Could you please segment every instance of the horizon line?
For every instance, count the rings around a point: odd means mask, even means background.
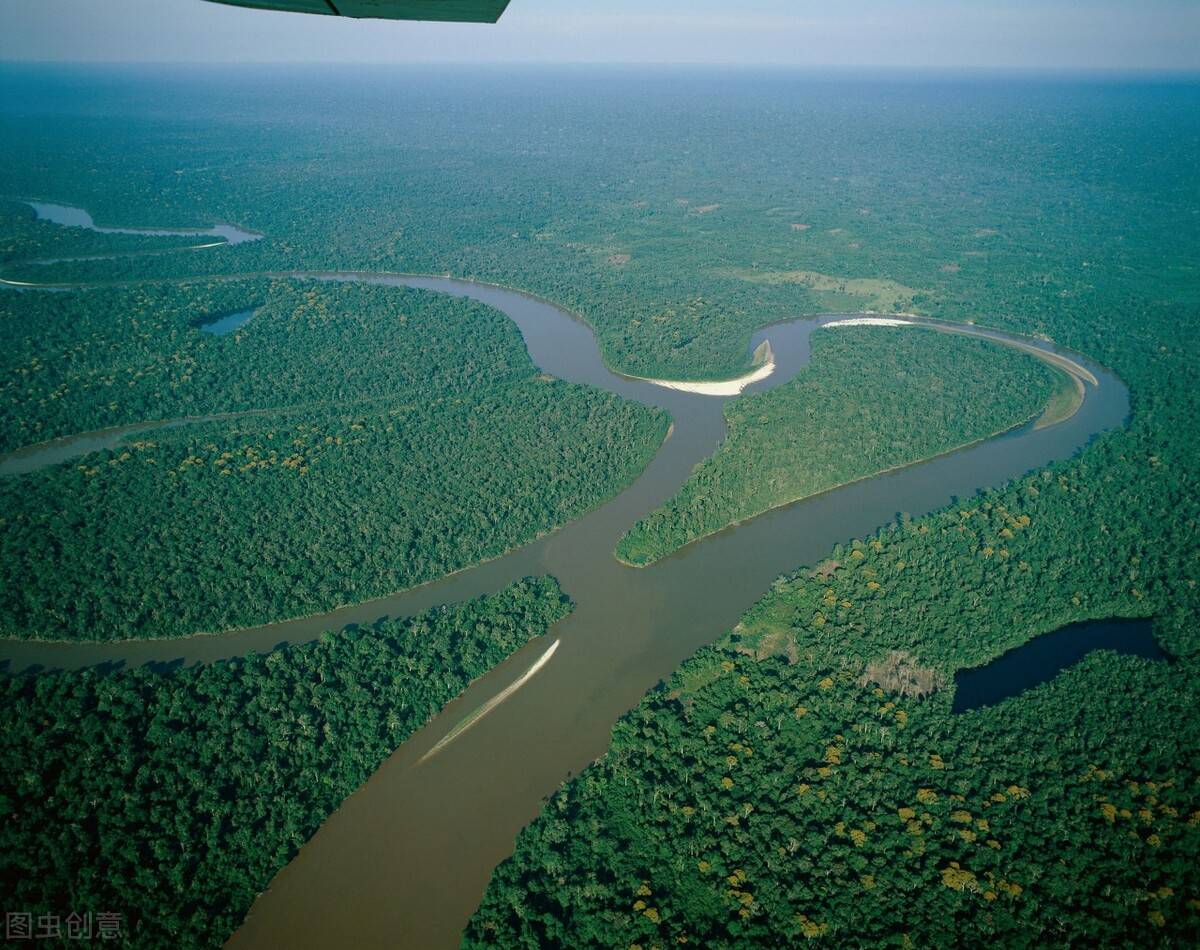
[[[303,66],[311,68],[338,67],[426,68],[433,67],[503,67],[544,68],[582,67],[617,69],[655,68],[662,69],[735,69],[749,71],[850,71],[913,72],[998,73],[1139,75],[1200,77],[1200,66],[1180,67],[1145,65],[1065,65],[1059,66],[1016,64],[985,65],[955,64],[792,63],[786,62],[703,61],[519,60],[436,60],[407,62],[376,60],[223,60],[219,59],[167,60],[13,59],[0,57],[0,67],[45,66],[142,67],[264,67]]]

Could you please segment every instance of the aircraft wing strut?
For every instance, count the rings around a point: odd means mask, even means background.
[[[356,18],[495,23],[508,5],[509,0],[209,0],[215,2],[261,9],[341,16]]]

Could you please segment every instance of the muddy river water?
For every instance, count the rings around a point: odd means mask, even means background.
[[[1037,429],[1032,422],[995,438],[921,463],[854,483],[765,514],[687,547],[646,569],[629,568],[614,560],[613,548],[629,525],[668,499],[724,436],[723,398],[673,390],[616,374],[606,367],[590,327],[554,305],[512,290],[449,278],[355,273],[279,275],[404,285],[475,299],[505,312],[518,325],[534,363],[547,373],[668,410],[674,421],[672,432],[642,475],[615,498],[554,533],[499,558],[415,589],[325,614],[252,629],[179,639],[99,644],[0,642],[0,657],[13,671],[31,666],[74,667],[96,663],[201,662],[313,638],[322,631],[413,612],[493,591],[524,575],[552,573],[575,603],[574,613],[479,680],[400,748],[334,813],[257,900],[230,947],[454,947],[495,866],[509,854],[518,831],[536,815],[546,794],[604,752],[613,722],[690,654],[730,629],[778,575],[823,558],[833,544],[869,533],[904,513],[917,516],[1072,454],[1102,431],[1123,424],[1129,409],[1125,385],[1102,367],[1041,341],[924,321],[901,332],[967,332],[1042,353],[1080,379],[1086,398],[1068,420]],[[751,393],[785,383],[808,361],[810,335],[834,317],[797,320],[755,333],[751,347],[769,338],[777,367],[772,375],[749,386]],[[466,716],[523,678],[539,659],[544,664],[482,719],[427,756]],[[40,460],[37,446],[23,452],[21,471],[71,455],[70,440],[58,440]]]

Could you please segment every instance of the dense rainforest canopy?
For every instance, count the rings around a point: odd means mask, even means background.
[[[206,227],[221,219],[264,233],[264,240],[205,252],[55,266],[56,277],[216,273],[285,268],[361,268],[474,276],[517,286],[573,308],[595,326],[613,367],[649,377],[732,376],[750,363],[746,343],[753,328],[803,312],[904,309],[1058,335],[1072,325],[1075,348],[1090,354],[1143,307],[1179,306],[1200,226],[1192,214],[1196,87],[1191,83],[1062,80],[1005,82],[956,77],[893,83],[863,79],[836,84],[768,74],[647,76],[596,70],[570,77],[463,70],[342,70],[334,80],[298,74],[277,82],[246,67],[198,77],[179,70],[87,71],[69,76],[10,73],[9,158],[0,181],[2,192],[85,206],[98,221]],[[5,275],[44,281],[47,270],[34,266]],[[86,102],[64,110],[61,97],[81,91]],[[164,105],[177,100],[189,104],[186,116]]]
[[[1137,533],[1114,539],[1119,556],[1094,554],[1108,526],[1088,521],[1086,512],[1112,489],[1095,477],[1094,452],[1086,464],[1055,467],[1012,488],[834,550],[830,561],[780,580],[724,642],[700,652],[618,724],[606,757],[563,787],[518,841],[516,854],[498,869],[465,938],[464,946],[737,947],[749,942],[774,945],[823,936],[833,946],[1057,945],[1188,946],[1200,939],[1200,778],[1196,771],[1194,731],[1200,639],[1195,619],[1200,600],[1193,582],[1162,582],[1165,567],[1187,557],[1186,548],[1146,549]],[[1156,615],[1157,636],[1175,663],[1096,653],[1044,686],[998,705],[960,715],[951,713],[953,671],[985,662],[1030,638],[1082,617]]]
[[[243,917],[251,903],[332,811],[398,746],[471,682],[566,614],[570,606],[551,578],[525,580],[492,596],[435,610],[409,620],[381,622],[370,628],[326,634],[318,641],[239,659],[186,669],[63,672],[0,678],[0,888],[5,906],[37,914],[121,910],[126,932],[139,947],[219,947]]]
[[[692,541],[767,510],[885,470],[918,461],[985,438],[1023,422],[1041,411],[1059,386],[1072,387],[1064,373],[1050,370],[1032,357],[984,341],[907,328],[861,327],[832,328],[812,335],[812,363],[784,386],[729,402],[725,412],[729,432],[717,452],[697,468],[675,497],[632,527],[617,545],[616,555],[631,564],[647,564]]]
[[[234,274],[304,267],[446,272],[520,286],[575,309],[595,327],[610,363],[633,374],[679,378],[730,376],[746,368],[753,328],[804,312],[908,309],[1052,338],[1114,369],[1131,387],[1132,419],[1065,464],[832,552],[821,573],[786,577],[725,642],[703,651],[616,727],[611,753],[556,794],[494,878],[466,941],[535,945],[545,939],[634,947],[796,942],[927,944],[1195,945],[1197,933],[1200,544],[1200,310],[1195,153],[1200,130],[1200,88],[1192,81],[1051,78],[821,81],[793,75],[451,74],[428,69],[385,76],[347,69],[339,83],[297,74],[263,83],[253,72],[12,72],[0,114],[7,148],[0,193],[80,204],[105,223],[234,221],[267,237],[241,246],[52,265],[55,280]],[[309,288],[188,285],[208,314],[264,303],[244,332],[194,345],[220,347],[191,403],[177,366],[149,335],[99,336],[99,347],[144,347],[154,390],[128,385],[129,358],[113,361],[123,395],[110,410],[101,356],[76,381],[15,327],[30,313],[70,351],[95,337],[72,298],[1,297],[6,384],[0,394],[3,446],[120,420],[128,398],[187,412],[267,406],[252,363],[221,369],[242,342],[272,327],[271,298]],[[1172,665],[1097,654],[1030,694],[958,717],[951,714],[950,675],[1075,619],[1151,615]],[[61,853],[62,874],[28,862],[62,887],[106,887],[85,845],[22,837],[34,824],[7,822],[9,867]],[[5,210],[6,260],[116,248],[82,232],[49,233],[16,204]],[[60,697],[73,733],[105,732],[110,721],[73,695],[89,675],[14,680],[14,692]],[[57,758],[12,722],[10,783],[30,782],[22,808],[50,809],[38,789]],[[103,804],[172,824],[177,800],[120,772]],[[920,700],[865,677],[902,649],[916,681],[942,685]],[[220,940],[245,905],[214,893],[191,932]],[[230,721],[201,707],[171,721],[178,760],[196,763],[193,723]],[[193,312],[150,288],[138,320],[174,313],[179,341]],[[72,771],[126,741],[119,725],[88,747],[69,745]],[[380,337],[340,367],[367,393]],[[220,801],[224,782],[195,767],[185,795]],[[157,853],[130,855],[120,867],[173,866],[173,828]],[[76,468],[27,483],[64,502]],[[49,280],[46,266],[6,263],[4,277]],[[242,853],[218,835],[207,854],[234,864]],[[180,691],[200,673],[185,670],[152,681]],[[37,733],[56,718],[17,700]],[[358,667],[337,653],[329,674],[353,680]],[[37,900],[23,887],[6,871],[5,899]],[[308,380],[317,395],[336,385],[327,371]],[[348,719],[348,741],[372,734]],[[239,419],[238,438],[263,431]]]
[[[55,275],[50,265],[59,265],[67,258],[101,255],[143,254],[150,252],[191,248],[203,242],[194,237],[102,233],[79,227],[64,227],[49,221],[38,220],[32,207],[27,203],[5,198],[0,200],[0,266],[13,262],[44,261],[38,280]]]
[[[128,422],[216,412],[248,414],[137,434],[115,448],[27,475],[0,479],[0,631],[11,636],[93,639],[168,636],[246,626],[326,610],[417,584],[502,552],[571,520],[633,480],[666,432],[666,416],[604,393],[537,375],[510,320],[484,306],[421,291],[339,284],[249,283],[0,295],[0,328],[13,344],[4,350],[9,382],[3,417],[10,443]],[[260,301],[253,319],[230,335],[216,338],[196,326],[204,316]]]

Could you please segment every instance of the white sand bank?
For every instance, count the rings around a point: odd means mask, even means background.
[[[905,326],[914,325],[912,321],[894,318],[876,317],[855,317],[834,321],[822,325],[827,328],[867,325],[886,326]]]
[[[669,389],[704,395],[719,396],[739,395],[745,388],[753,383],[767,378],[774,373],[776,365],[769,341],[764,340],[755,351],[755,362],[760,364],[747,374],[734,379],[718,381],[681,381],[630,377]]]

